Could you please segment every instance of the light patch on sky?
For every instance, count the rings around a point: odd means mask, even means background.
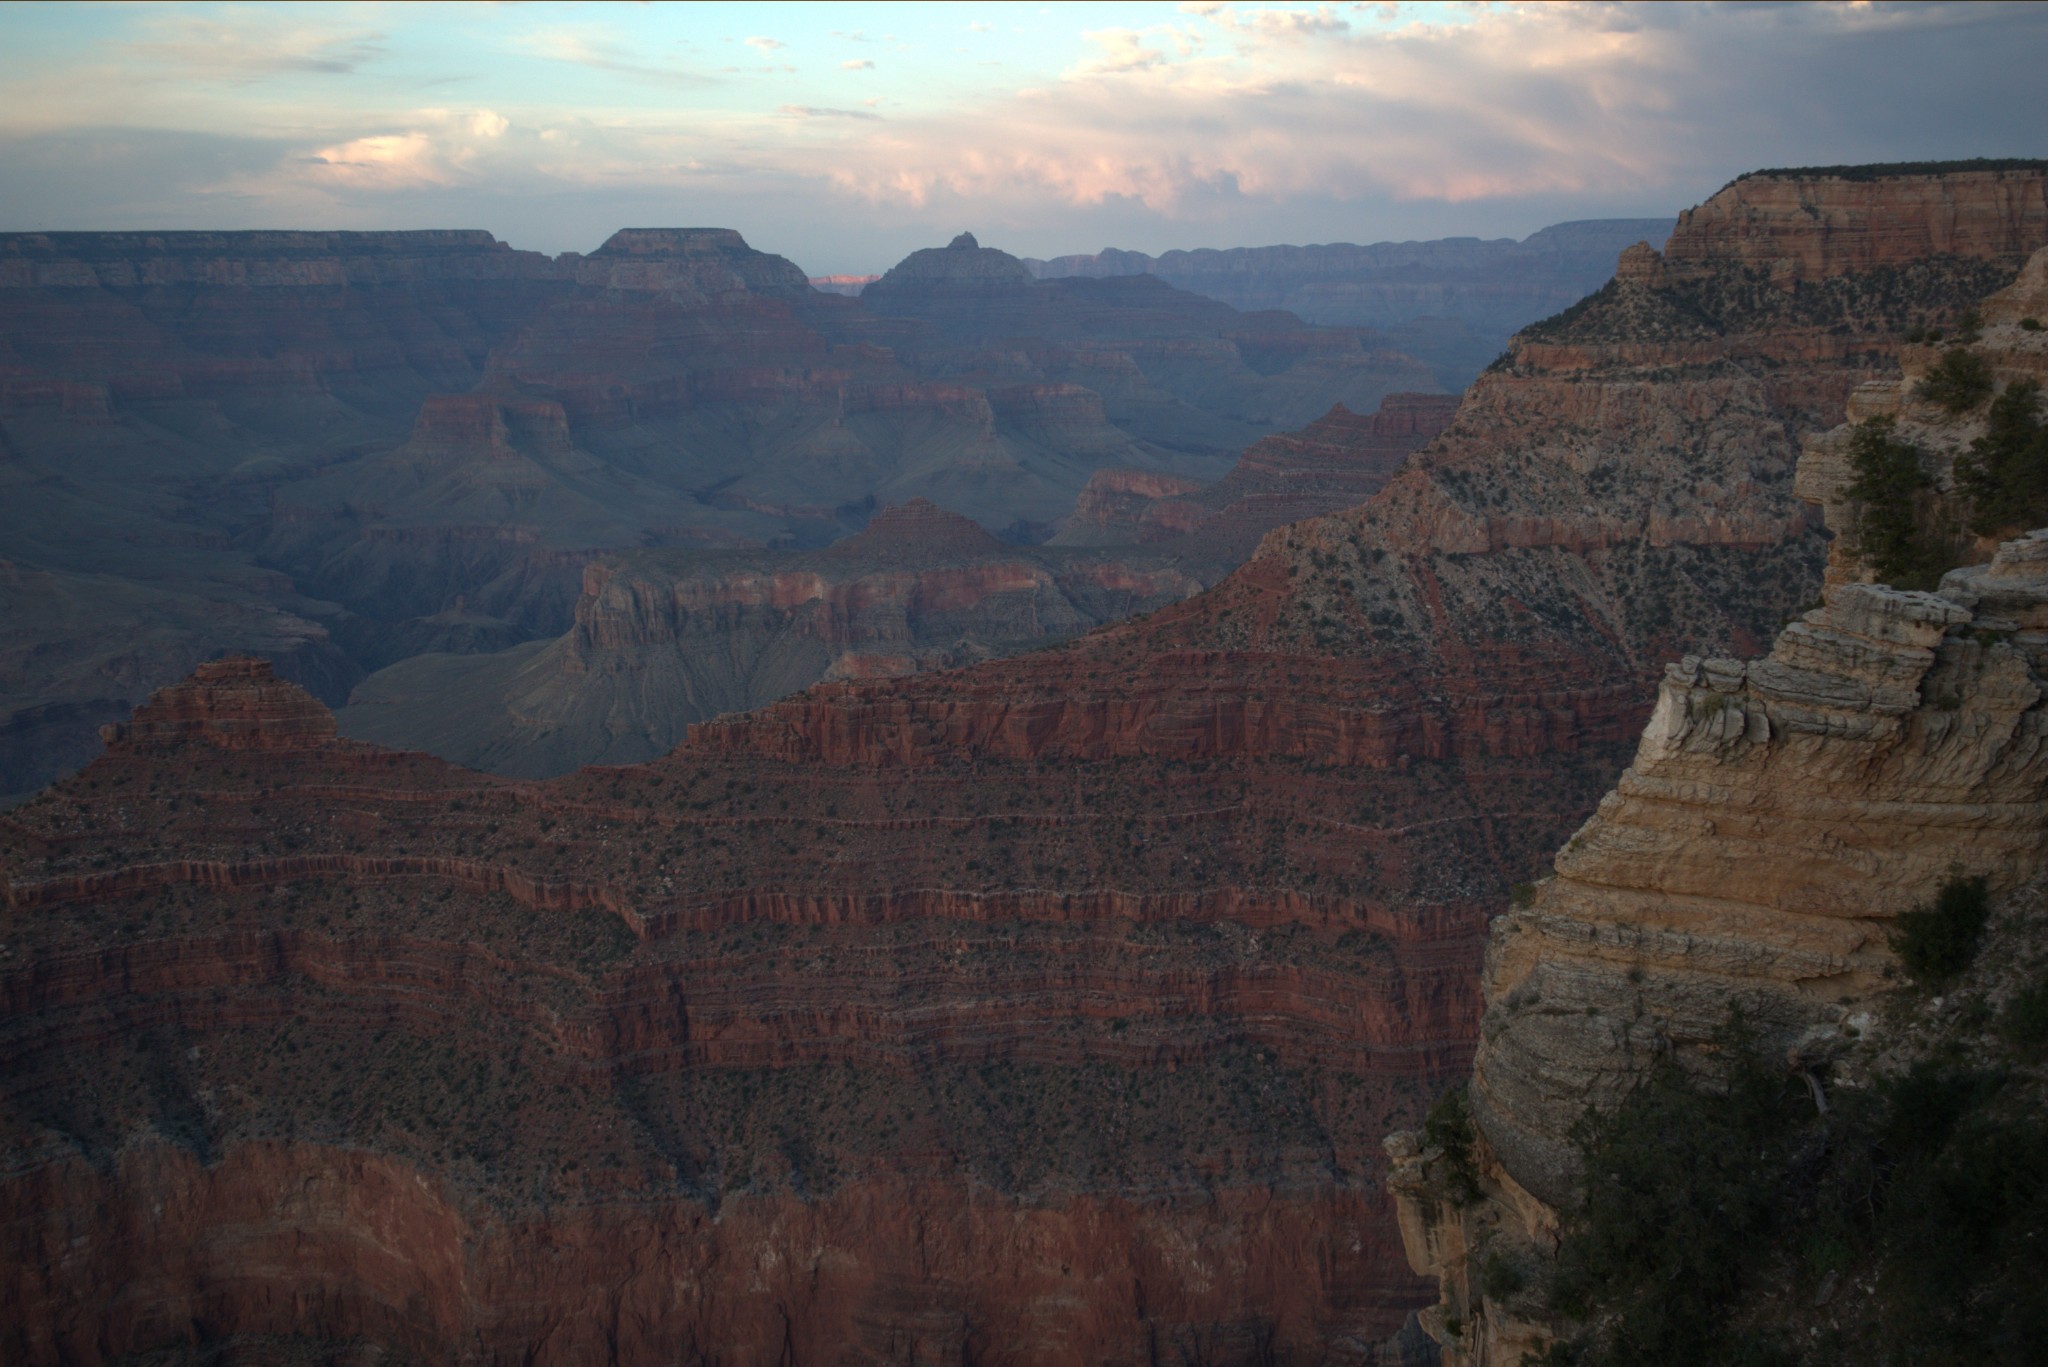
[[[1473,234],[1520,235],[1562,218],[1673,213],[1754,166],[2043,153],[2048,12],[2042,5],[1230,4],[397,5],[4,5],[0,26],[11,59],[0,72],[0,229],[483,226],[521,248],[590,250],[616,226],[729,225],[818,274],[870,272],[965,228],[1021,254]]]

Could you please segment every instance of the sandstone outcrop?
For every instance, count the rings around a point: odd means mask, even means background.
[[[1851,536],[1837,535],[1823,604],[1787,627],[1761,660],[1689,656],[1668,667],[1632,766],[1555,859],[1555,872],[1494,923],[1482,982],[1488,1004],[1468,1095],[1484,1198],[1468,1205],[1445,1188],[1440,1154],[1409,1133],[1388,1139],[1411,1264],[1440,1278],[1444,1300],[1426,1321],[1453,1363],[1511,1364],[1556,1330],[1482,1291],[1480,1257],[1545,1256],[1579,1182],[1573,1127],[1588,1108],[1612,1109],[1664,1058],[1710,1071],[1718,1034],[1736,1011],[1798,1070],[1820,1069],[1873,1029],[1872,1005],[1893,974],[1892,925],[1957,871],[1983,877],[1993,897],[2014,892],[2048,868],[2048,529],[1993,546],[1984,560],[1949,571],[1935,593],[1876,585]],[[1849,406],[1850,419],[1890,418],[1892,432],[1920,447],[1941,499],[1954,499],[1953,458],[1984,425],[1914,397],[1934,352],[1909,350],[1904,378],[1859,387]],[[2048,251],[2038,251],[2016,282],[1984,305],[1993,322],[1973,343],[2000,382],[2035,378],[2043,352],[2018,319],[2038,307]],[[1808,440],[1797,486],[1841,531],[1854,525],[1849,425]]]
[[[2017,266],[2038,249],[2048,232],[2048,163],[2036,161],[1979,169],[1966,161],[1934,174],[1915,166],[1838,168],[1833,171],[1766,171],[1745,175],[1701,206],[1682,213],[1665,258],[1673,274],[1718,270],[1730,260],[1761,271],[1779,286],[1912,264],[1941,256],[1994,260]]]

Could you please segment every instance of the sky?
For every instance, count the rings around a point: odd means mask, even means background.
[[[1517,237],[1567,218],[1675,215],[1749,168],[2048,153],[2048,7],[2040,4],[1185,4],[4,4],[0,15],[0,229],[483,227],[522,249],[590,251],[619,226],[725,226],[816,274],[871,274],[963,230],[1020,255],[1441,237]]]

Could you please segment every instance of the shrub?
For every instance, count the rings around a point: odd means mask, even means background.
[[[1881,581],[1902,588],[1932,588],[1948,565],[1941,538],[1929,527],[1928,496],[1932,483],[1923,468],[1919,448],[1896,438],[1893,419],[1879,416],[1860,423],[1850,437],[1849,454],[1856,477],[1845,492],[1856,506],[1851,531],[1854,549]]]
[[[2048,980],[2035,982],[2018,992],[2007,1004],[2000,1020],[2000,1031],[2008,1042],[2019,1049],[2033,1051],[2048,1043]]]
[[[1497,1253],[1491,1253],[1483,1261],[1480,1268],[1480,1284],[1483,1295],[1495,1302],[1503,1302],[1515,1296],[1527,1286],[1529,1281],[1527,1272],[1520,1264]]]
[[[1704,1082],[1666,1063],[1607,1117],[1589,1115],[1578,1131],[1586,1174],[1583,1196],[1567,1214],[1547,1301],[1552,1311],[1580,1324],[1543,1362],[1608,1367],[1652,1362],[1672,1367],[1793,1361],[1787,1340],[1756,1331],[1759,1324],[1796,1333],[1803,1349],[1810,1320],[1793,1308],[1827,1274],[1851,1275],[1870,1293],[1853,1326],[1876,1337],[1876,1352],[1833,1357],[1818,1343],[1816,1360],[1969,1367],[2035,1361],[2048,1323],[2048,1180],[2048,1114],[2000,1073],[1969,1070],[1949,1056],[1929,1057],[1874,1090],[1841,1089],[1825,1115],[1808,1102],[1805,1088],[1736,1024],[1730,1028],[1726,1085]],[[1784,1283],[1790,1269],[1810,1280],[1795,1290]]]
[[[1474,1149],[1475,1138],[1464,1089],[1455,1087],[1443,1095],[1428,1112],[1422,1130],[1425,1145],[1442,1149],[1441,1166],[1449,1196],[1461,1204],[1471,1204],[1481,1199]]]
[[[2035,317],[2029,316],[2020,319],[2018,325],[2023,331],[2036,332],[2041,331],[2043,327],[2041,320]]]
[[[1956,485],[1969,501],[1971,529],[1987,536],[2008,529],[2048,525],[2048,430],[2038,417],[2040,387],[2029,379],[2011,384],[1992,403],[1988,416],[1988,430],[1956,462]]]
[[[1898,928],[1890,938],[1891,947],[1916,981],[1935,986],[1950,979],[1969,965],[1975,954],[1990,913],[1986,879],[1981,876],[1951,876],[1942,886],[1933,904],[1904,913],[1898,919]]]
[[[1935,404],[1951,414],[1961,414],[1974,408],[1992,394],[1993,378],[1989,365],[1980,357],[1964,348],[1958,347],[1947,351],[1914,390],[1915,397]]]
[[[1613,1114],[1583,1121],[1577,1133],[1586,1172],[1583,1195],[1566,1220],[1551,1296],[1553,1308],[1575,1320],[1597,1324],[1585,1358],[1595,1363],[1707,1364],[1739,1359],[1747,1346],[1728,1327],[1728,1309],[1736,1303],[1759,1246],[1773,1232],[1786,1197],[1802,1117],[1814,1114],[1803,1088],[1769,1064],[1738,1021],[1730,1026],[1726,1088],[1704,1084],[1673,1063],[1662,1064]]]

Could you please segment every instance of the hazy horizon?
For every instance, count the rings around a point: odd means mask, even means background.
[[[721,6],[13,5],[0,12],[14,60],[0,77],[0,177],[9,187],[4,230],[479,227],[522,249],[588,251],[622,225],[724,225],[817,275],[872,273],[964,229],[1019,255],[1474,236],[1519,238],[1559,220],[1668,216],[1757,167],[2036,153],[2039,77],[2048,49],[2041,5],[1720,5],[1203,4]]]

